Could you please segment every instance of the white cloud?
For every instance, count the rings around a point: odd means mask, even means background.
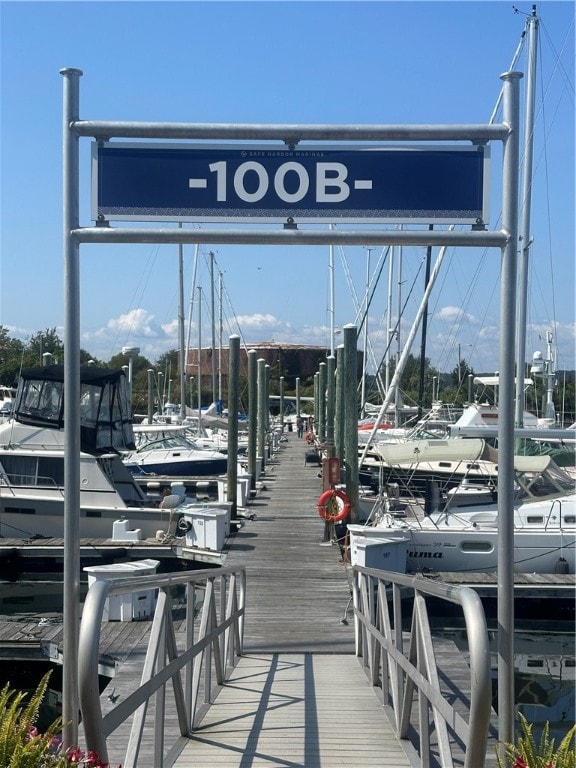
[[[107,333],[127,334],[131,337],[155,337],[161,335],[162,327],[155,323],[155,316],[144,309],[133,309],[128,313],[112,319],[108,321],[106,329]],[[102,334],[104,330],[97,333]]]
[[[450,322],[456,322],[465,320],[470,323],[477,323],[476,318],[472,314],[465,312],[462,308],[449,305],[441,308],[439,311],[435,313],[435,318],[439,320],[444,320]]]

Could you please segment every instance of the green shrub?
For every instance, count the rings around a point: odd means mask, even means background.
[[[74,746],[65,750],[58,736],[62,729],[62,719],[57,717],[45,733],[39,733],[36,726],[39,710],[49,682],[50,671],[43,676],[29,702],[25,704],[26,694],[12,689],[8,684],[0,691],[0,768],[69,768],[73,766],[88,768],[106,768],[107,764],[103,764],[95,753],[85,754]]]
[[[503,744],[505,761],[497,754],[499,768],[576,768],[576,726],[573,726],[563,738],[555,752],[555,740],[549,738],[549,724],[545,723],[541,736],[539,744],[536,744],[532,731],[533,727],[520,712],[519,715],[521,730],[517,745]]]

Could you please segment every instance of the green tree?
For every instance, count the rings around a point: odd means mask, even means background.
[[[25,348],[25,358],[26,366],[38,366],[43,365],[43,355],[47,353],[52,355],[54,363],[64,364],[64,346],[63,342],[58,335],[55,328],[47,328],[43,331],[39,331],[30,338]]]
[[[19,340],[10,337],[8,329],[4,326],[0,326],[0,383],[7,386],[16,387],[18,382],[19,374],[23,358],[24,344]]]

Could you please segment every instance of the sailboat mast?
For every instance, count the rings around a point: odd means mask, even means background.
[[[334,341],[335,331],[334,308],[334,248],[333,244],[330,244],[329,249],[329,281],[330,303],[330,331],[329,329],[330,337],[330,356],[334,356]],[[333,225],[329,224],[329,229],[333,230]]]
[[[193,269],[193,273],[189,304],[189,312],[187,333],[185,365],[186,369],[188,363],[190,346],[192,321],[194,305],[194,299],[195,287],[199,249],[199,244],[197,244],[195,250]],[[190,406],[192,410],[194,409],[193,395],[191,391],[190,396]]]
[[[555,377],[554,356],[552,345],[552,332],[547,332],[547,358],[548,362],[547,367],[547,376],[546,381],[547,385],[546,400],[544,415],[546,419],[554,422],[556,417],[553,399],[553,393]]]
[[[385,359],[385,393],[388,393],[390,385],[390,349],[393,337],[392,334],[392,285],[394,269],[394,246],[392,246],[390,253],[388,280],[387,313],[387,341]]]
[[[369,299],[370,277],[370,260],[372,248],[367,247],[366,273],[365,292],[365,305],[364,328],[363,359],[363,366],[361,390],[361,417],[365,418],[366,400],[366,389],[367,367],[368,343],[368,321]]]
[[[419,384],[418,415],[421,419],[424,409],[425,372],[425,370],[427,331],[428,309],[426,305],[422,320],[421,344],[420,359]],[[430,280],[430,269],[431,263],[432,247],[428,245],[426,255],[425,288]],[[433,231],[433,226],[431,223],[428,230]]]
[[[211,292],[211,362],[212,384],[212,402],[216,401],[216,361],[215,350],[216,346],[215,329],[215,296],[214,273],[214,254],[211,250],[210,255],[210,270]]]
[[[402,351],[402,346],[400,334],[400,327],[402,300],[402,272],[403,248],[400,244],[399,248],[398,269],[398,281],[397,285],[398,291],[397,297],[398,317],[396,336],[397,348],[396,363],[396,367],[398,367]],[[401,396],[399,382],[399,378],[395,390],[395,398],[394,421],[395,428],[400,426],[400,418]],[[399,229],[403,229],[402,224]]]
[[[522,188],[522,207],[521,211],[519,279],[518,288],[518,309],[516,335],[516,381],[515,404],[515,425],[523,427],[525,358],[529,254],[531,244],[530,225],[532,182],[533,148],[535,99],[538,26],[539,22],[534,4],[531,14],[526,23],[528,34],[528,68],[526,84],[526,106],[524,140],[524,154]]]
[[[223,296],[223,277],[222,272],[219,272],[219,343],[218,366],[218,400],[222,401],[222,356],[223,334],[223,304],[222,300]]]
[[[187,359],[185,347],[184,310],[184,292],[183,247],[182,243],[179,243],[179,310],[178,314],[179,330],[179,358],[180,380],[180,414],[182,423],[186,417],[186,367]],[[179,223],[179,227],[182,228],[182,223]]]
[[[368,438],[359,462],[360,466],[364,462],[367,453],[376,433],[399,386],[399,381],[410,353],[411,347],[421,320],[423,315],[426,310],[428,300],[437,278],[445,255],[448,249],[447,246],[443,246],[440,250],[420,304],[417,314],[407,338],[404,348],[397,362],[396,368],[378,415]],[[450,230],[454,230],[454,225],[450,225]]]
[[[198,433],[202,435],[202,425],[201,421],[202,405],[202,344],[201,340],[202,336],[202,290],[201,286],[198,286]]]

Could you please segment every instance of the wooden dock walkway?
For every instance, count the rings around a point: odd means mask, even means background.
[[[343,562],[339,545],[323,545],[324,525],[314,504],[322,491],[321,468],[305,462],[306,443],[289,432],[275,457],[268,463],[262,480],[267,490],[260,492],[250,507],[257,519],[245,523],[232,542],[225,564],[247,566],[247,603],[243,655],[229,680],[174,764],[175,768],[282,766],[313,768],[382,766],[384,757],[388,764],[400,768],[411,765],[394,734],[354,652],[354,626],[349,613],[351,568]]]
[[[230,680],[211,707],[201,726],[188,742],[174,765],[180,768],[197,768],[211,766],[222,768],[264,766],[315,768],[366,768],[386,765],[403,768],[411,765],[387,722],[382,709],[356,657],[348,654],[280,653],[252,653],[241,659]]]
[[[345,622],[351,596],[351,567],[343,563],[339,545],[323,546],[324,524],[317,511],[316,502],[322,491],[321,471],[319,467],[305,463],[305,450],[310,447],[293,433],[288,433],[277,454],[267,465],[263,480],[266,490],[259,493],[249,507],[257,519],[245,523],[232,542],[225,565],[246,565],[248,601],[244,640],[244,652],[262,651],[279,652],[354,653],[354,627]]]

